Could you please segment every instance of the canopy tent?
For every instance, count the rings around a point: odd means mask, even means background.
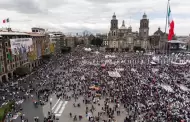
[[[170,86],[166,84],[161,84],[160,86],[164,89],[169,92],[174,92],[174,91],[171,86]]]
[[[155,54],[152,52],[147,53],[143,54],[149,56]]]
[[[93,49],[89,48],[84,48],[85,51],[91,51]]]
[[[112,77],[121,77],[121,75],[116,71],[108,71],[109,76]]]
[[[115,68],[116,71],[124,71],[124,68]]]
[[[112,62],[112,60],[110,59],[106,60],[105,59],[105,64],[107,64],[108,62],[108,64]]]
[[[156,68],[152,68],[152,72],[155,73],[156,73],[160,70]]]
[[[81,76],[81,80],[85,80],[85,76],[83,76],[85,75]]]
[[[154,61],[159,61],[159,57],[153,56],[152,59]]]
[[[132,73],[133,72],[136,72],[137,70],[133,68],[131,68]]]
[[[154,65],[156,65],[158,63],[151,61],[150,63]]]
[[[101,52],[96,51],[93,53],[98,54]]]
[[[105,55],[105,58],[115,58],[117,56],[113,55]]]
[[[186,62],[182,62],[180,63],[171,61],[172,64],[177,65],[186,65],[188,63]]]

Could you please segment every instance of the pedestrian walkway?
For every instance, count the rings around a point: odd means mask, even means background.
[[[49,110],[47,109],[51,108],[51,112],[54,114],[55,114],[56,117],[60,117],[62,114],[65,108],[68,103],[68,101],[65,101],[60,98],[58,100],[55,96],[53,97],[52,98],[52,106],[50,106],[50,103],[47,104],[43,107],[44,115],[48,115],[47,114]]]

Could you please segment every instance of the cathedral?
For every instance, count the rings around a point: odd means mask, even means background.
[[[146,16],[145,12],[140,21],[140,24],[139,33],[137,32],[133,32],[131,26],[127,27],[126,28],[125,22],[123,19],[122,24],[120,28],[118,28],[118,20],[116,17],[115,12],[114,15],[113,14],[112,19],[110,25],[110,30],[108,34],[108,37],[103,43],[107,51],[133,51],[137,49],[139,49],[146,50],[148,46],[149,30],[149,19],[147,19],[147,14]]]

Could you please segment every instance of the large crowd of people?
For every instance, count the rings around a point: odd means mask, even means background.
[[[138,54],[134,53],[114,52],[115,53],[92,51],[86,51],[81,47],[77,47],[75,50],[67,54],[57,54],[33,73],[28,76],[17,80],[11,79],[6,83],[2,83],[0,87],[1,91],[0,104],[4,104],[8,101],[13,100],[19,103],[14,107],[14,112],[18,112],[22,110],[22,108],[19,102],[35,95],[39,98],[34,102],[47,103],[51,94],[56,93],[57,97],[64,99],[73,101],[73,107],[80,107],[80,104],[88,104],[89,105],[84,112],[90,122],[117,122],[117,116],[120,116],[122,110],[125,109],[125,116],[122,122],[182,122],[182,121],[186,122],[190,121],[190,100],[189,102],[190,87],[189,83],[190,77],[190,67],[189,63],[180,65],[180,63],[173,64],[169,61],[167,55],[156,55],[160,59],[153,59],[153,55]],[[67,113],[74,121],[79,118],[71,111]],[[178,59],[185,60],[189,58],[188,55],[178,55]],[[79,104],[74,101],[82,97],[81,103]],[[101,106],[101,110],[96,110],[96,106]],[[46,117],[45,120],[51,119],[51,117]],[[175,55],[171,55],[172,61]],[[72,95],[68,95],[67,92],[72,93]],[[80,114],[79,119],[83,118]],[[98,114],[94,113],[95,109]],[[103,103],[99,102],[103,99]],[[154,61],[154,63],[150,62]]]

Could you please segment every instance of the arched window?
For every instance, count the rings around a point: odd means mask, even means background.
[[[114,31],[114,37],[116,35]]]

